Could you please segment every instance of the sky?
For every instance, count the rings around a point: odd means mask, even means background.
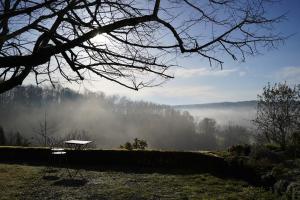
[[[258,94],[262,92],[262,88],[269,82],[272,84],[276,82],[286,82],[291,85],[300,84],[300,14],[299,10],[300,6],[300,0],[284,0],[276,7],[272,9],[271,14],[279,15],[287,11],[287,20],[277,25],[277,30],[286,35],[293,35],[285,41],[283,45],[279,45],[277,49],[262,51],[262,54],[254,57],[247,57],[245,63],[238,62],[225,58],[224,61],[223,69],[210,67],[208,62],[199,56],[193,56],[186,58],[180,57],[176,59],[180,67],[171,69],[176,77],[159,86],[151,88],[144,88],[138,91],[128,89],[106,80],[96,81],[86,81],[80,85],[74,84],[66,86],[79,91],[86,89],[97,92],[100,91],[108,95],[115,95],[126,96],[133,100],[138,100],[149,101],[161,104],[175,105],[209,103],[215,102],[234,101],[255,100]]]

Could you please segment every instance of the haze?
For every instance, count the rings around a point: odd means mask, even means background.
[[[7,137],[13,138],[15,133],[20,133],[31,145],[43,145],[39,131],[43,132],[47,128],[47,137],[53,142],[63,141],[68,137],[93,140],[95,147],[105,149],[114,149],[135,138],[146,140],[150,149],[179,150],[198,150],[226,148],[230,145],[237,143],[250,143],[248,131],[251,115],[245,115],[245,118],[240,117],[245,113],[254,113],[253,106],[251,112],[248,108],[239,106],[237,110],[234,106],[229,109],[221,108],[190,109],[190,113],[172,106],[155,104],[150,102],[134,101],[124,97],[114,96],[107,96],[102,93],[95,93],[87,92],[83,95],[71,90],[59,87],[57,89],[45,88],[44,89],[32,86],[20,87],[1,95],[0,108],[0,124],[5,130]],[[237,140],[231,140],[231,143],[225,142],[227,138],[231,138],[235,128],[239,129]],[[210,124],[205,123],[200,123],[203,117],[215,118],[217,122]],[[242,127],[241,124],[245,124],[245,128],[236,127],[237,125]],[[230,133],[226,130],[230,124]],[[210,126],[209,131],[207,131],[207,126]],[[216,138],[224,138],[221,140]],[[226,118],[231,120],[226,121]]]

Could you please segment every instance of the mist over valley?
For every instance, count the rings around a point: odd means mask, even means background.
[[[213,118],[221,125],[235,124],[247,127],[252,129],[253,125],[252,120],[255,118],[257,106],[257,101],[251,101],[229,102],[214,103],[202,104],[179,105],[173,107],[181,111],[188,111],[194,118],[198,122],[205,118]]]
[[[94,141],[94,147],[105,149],[115,149],[127,142],[138,138],[146,141],[150,149],[173,150],[204,150],[223,149],[237,143],[249,143],[252,136],[249,128],[251,119],[254,115],[255,109],[255,101],[251,102],[229,103],[198,105],[176,106],[161,105],[149,102],[139,101],[133,101],[125,97],[115,96],[107,96],[103,93],[86,92],[81,94],[67,88],[43,88],[32,86],[22,86],[0,95],[0,124],[3,128],[10,144],[16,144],[16,134],[22,136],[27,145],[34,145],[43,146],[45,138],[51,143],[60,142],[70,138],[88,139]]]

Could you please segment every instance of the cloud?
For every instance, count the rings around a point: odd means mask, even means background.
[[[278,81],[287,81],[289,83],[295,84],[299,84],[300,80],[300,67],[292,66],[287,66],[289,67],[284,67],[279,70],[275,73],[275,76]]]
[[[229,77],[233,76],[236,78],[244,76],[248,74],[248,71],[239,67],[222,69],[215,69],[207,67],[197,68],[175,68],[171,69],[175,76],[175,78],[159,86],[150,88],[144,88],[138,91],[133,91],[110,81],[104,79],[94,80],[87,80],[80,84],[75,84],[65,83],[63,87],[68,87],[79,92],[84,92],[86,89],[95,92],[103,92],[107,95],[116,95],[125,96],[133,100],[138,100],[151,101],[166,104],[182,104],[193,103],[214,102],[235,100],[244,99],[250,99],[255,98],[256,95],[243,89],[234,91],[229,89],[226,82],[222,84],[215,83],[214,81],[208,80],[200,82],[198,80],[188,80],[192,77],[204,77],[216,79],[220,79],[223,77]]]
[[[215,88],[211,86],[205,85],[193,85],[186,83],[182,85],[177,83],[178,84],[167,83],[160,86],[148,88],[144,88],[138,91],[134,91],[115,84],[106,82],[108,83],[104,84],[103,83],[102,90],[107,94],[111,94],[109,95],[115,94],[127,96],[133,99],[151,99],[152,97],[171,98],[194,98],[203,96],[208,97],[215,97]]]
[[[203,85],[185,83],[184,85],[166,85],[165,87],[153,88],[147,92],[146,93],[146,89],[144,94],[147,93],[148,98],[150,99],[154,97],[159,97],[161,101],[165,102],[168,104],[183,104],[204,103],[214,102],[233,101],[250,100],[255,99],[258,91],[250,89],[245,90],[244,88],[236,88],[234,91],[227,87],[218,87],[214,85]]]
[[[242,77],[246,75],[247,74],[246,71],[240,71],[239,74],[240,77]]]
[[[199,68],[177,68],[173,70],[173,72],[175,76],[175,78],[187,78],[205,76],[227,76],[232,74],[238,71],[236,68],[228,69],[222,69],[224,70],[218,69],[214,69],[206,67],[203,67]]]
[[[197,98],[205,96],[206,97],[216,97],[215,88],[211,86],[191,85],[182,85],[176,86],[174,85],[170,86],[172,85],[160,88],[157,88],[151,91],[149,91],[149,95],[152,96],[156,96],[172,98],[176,98],[180,97],[185,98]]]
[[[97,81],[82,85],[80,89],[82,92],[86,88],[92,91],[101,91],[108,95],[117,95],[124,96],[128,97],[133,100],[138,100],[151,101],[159,103],[168,104],[181,104],[181,102],[201,102],[206,100],[208,101],[221,98],[220,93],[214,86],[206,85],[202,85],[187,83],[178,83],[171,81],[167,83],[160,86],[149,88],[144,88],[138,91],[134,91],[123,87],[111,82],[102,80],[103,81]],[[68,85],[73,89],[79,92],[77,85]]]

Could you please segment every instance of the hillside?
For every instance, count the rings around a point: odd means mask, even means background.
[[[173,106],[174,108],[179,109],[200,109],[217,108],[225,108],[229,109],[240,108],[247,108],[245,107],[251,108],[255,108],[257,104],[257,101],[255,100],[250,100],[252,101],[247,101],[229,102],[212,103],[200,104],[193,104],[181,105],[177,105]]]
[[[200,104],[180,105],[172,106],[177,110],[183,111],[187,111],[194,117],[196,121],[200,121],[204,118],[213,118],[221,125],[235,124],[248,127],[252,127],[252,121],[255,117],[256,111],[257,101],[253,100],[251,101],[228,102]]]

